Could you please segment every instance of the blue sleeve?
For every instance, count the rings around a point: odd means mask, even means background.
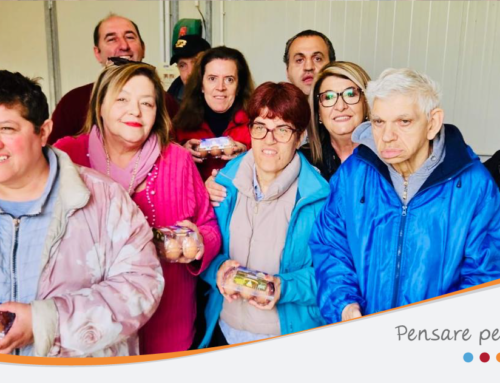
[[[300,258],[304,259],[304,265],[299,269],[291,271],[285,269],[283,273],[278,274],[281,280],[281,292],[280,303],[294,303],[305,306],[313,306],[317,307],[317,286],[312,263],[312,255],[307,242],[311,232],[313,224],[326,200],[326,197],[309,206],[306,213],[297,218],[299,226],[293,236],[294,247],[299,254]]]
[[[278,274],[281,280],[281,295],[278,304],[283,303],[294,303],[305,306],[316,305],[317,287],[312,264],[309,264],[309,266],[292,272]]]
[[[484,196],[476,207],[476,211],[470,226],[466,243],[465,255],[461,273],[461,282],[460,289],[466,288],[488,282],[500,278],[500,194],[492,179],[490,180]]]
[[[212,287],[216,290],[218,290],[216,281],[217,273],[220,267],[225,261],[229,259],[228,255],[222,254],[218,254],[212,261],[204,272],[200,274],[200,277]]]
[[[216,282],[218,270],[225,261],[230,259],[228,245],[229,244],[228,231],[230,219],[230,205],[232,202],[233,196],[228,191],[228,195],[224,201],[217,207],[214,210],[221,233],[221,248],[220,252],[210,263],[203,273],[200,274],[200,277],[216,290],[218,290],[217,284]],[[220,178],[220,173],[215,179],[216,183]]]
[[[352,254],[350,250],[347,238],[347,232],[342,203],[343,199],[342,192],[349,192],[342,186],[341,169],[330,180],[331,191],[326,204],[321,211],[313,227],[309,243],[312,255],[318,289],[317,301],[322,315],[330,324],[341,320],[342,311],[348,304],[358,302],[362,310],[365,303],[360,291]]]

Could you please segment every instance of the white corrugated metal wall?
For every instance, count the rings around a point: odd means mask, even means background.
[[[292,35],[305,29],[315,29],[328,35],[336,50],[337,59],[352,61],[361,65],[373,77],[377,77],[386,67],[410,67],[428,74],[442,85],[443,103],[447,121],[460,127],[470,145],[480,154],[491,154],[500,148],[500,123],[494,113],[500,109],[500,4],[492,1],[419,1],[405,2],[383,1],[318,1],[296,2],[232,2],[226,2],[214,2],[214,27],[221,22],[219,9],[223,3],[225,15],[223,40],[226,45],[240,48],[246,56],[258,83],[268,80],[285,80],[285,67],[281,61],[286,40]],[[220,28],[215,27],[214,34],[215,41],[221,41]]]
[[[500,5],[493,1],[418,1],[404,2],[382,1],[213,1],[213,45],[225,44],[240,49],[247,58],[257,83],[268,80],[281,81],[286,79],[282,56],[286,40],[294,34],[305,29],[316,29],[328,35],[334,44],[338,59],[354,61],[364,67],[373,78],[386,68],[408,66],[427,73],[442,85],[446,120],[460,127],[471,146],[480,154],[491,154],[500,148],[500,126],[495,115],[500,105]],[[64,2],[58,1],[57,6],[60,47],[61,82],[63,94],[74,87],[92,81],[100,69],[93,56],[91,36],[95,23],[111,11],[121,14],[136,21],[147,44],[146,61],[160,65],[160,1],[125,2],[107,1]],[[0,2],[0,13],[6,21],[0,25],[0,67],[19,70],[30,75],[47,76],[43,8],[38,2]],[[193,0],[179,3],[180,17],[199,17]]]
[[[43,90],[48,97],[49,91],[46,79],[48,78],[48,62],[44,20],[44,9],[43,2],[0,2],[0,16],[2,21],[0,24],[0,69],[5,69],[19,72],[31,77],[41,77],[45,80],[42,83]]]

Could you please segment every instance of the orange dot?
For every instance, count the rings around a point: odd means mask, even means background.
[[[496,359],[499,363],[500,361],[500,352],[498,355],[497,353]]]

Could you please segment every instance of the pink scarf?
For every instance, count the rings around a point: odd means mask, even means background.
[[[161,153],[156,134],[152,133],[143,145],[141,149],[135,155],[129,163],[126,168],[121,168],[110,161],[109,170],[109,176],[115,181],[121,184],[127,190],[129,189],[138,157],[140,154],[140,158],[137,167],[135,179],[132,186],[130,195],[133,195],[137,187],[144,181]],[[107,175],[107,157],[103,140],[97,126],[94,125],[89,135],[89,157],[91,168],[96,170],[103,174]]]

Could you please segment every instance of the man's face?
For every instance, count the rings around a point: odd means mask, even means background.
[[[45,146],[52,127],[52,121],[49,120],[45,121],[40,130],[39,134],[35,133],[33,124],[22,116],[20,106],[8,107],[4,105],[0,105],[0,188],[17,188],[22,186],[29,182],[37,174],[33,174],[33,170],[38,171],[39,167],[37,165],[43,157],[42,148]]]
[[[178,60],[177,64],[180,75],[181,80],[184,85],[186,85],[189,77],[191,74],[195,63],[198,56],[194,56],[196,57],[186,58],[182,58]]]
[[[312,87],[314,76],[329,60],[328,52],[328,48],[324,40],[318,36],[304,36],[294,40],[289,49],[289,60],[287,70],[287,77],[289,81],[300,89],[304,94],[309,95]]]
[[[371,115],[372,130],[378,153],[384,161],[394,166],[396,170],[403,174],[416,172],[428,157],[430,148],[429,141],[434,139],[442,126],[443,112],[440,108],[433,109],[429,120],[413,97],[402,95],[395,95],[386,99],[375,99]]]
[[[106,65],[109,57],[121,57],[135,61],[142,61],[145,53],[145,48],[141,44],[138,33],[133,24],[127,19],[120,17],[111,17],[102,23],[99,28],[99,42],[97,47],[94,47],[94,53],[96,58],[101,65]]]

